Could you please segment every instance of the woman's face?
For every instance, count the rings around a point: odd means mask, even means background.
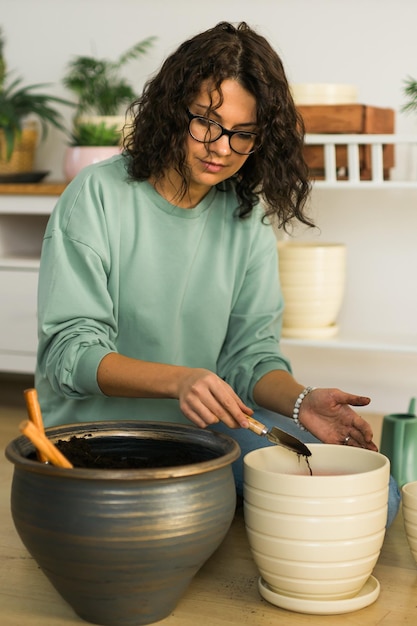
[[[223,135],[218,139],[210,143],[203,143],[196,140],[189,134],[187,140],[187,163],[190,172],[189,187],[189,197],[200,199],[206,195],[210,188],[234,175],[240,169],[247,159],[249,155],[242,155],[235,152],[231,149],[228,135]],[[223,101],[219,107],[215,108],[221,98],[215,90],[210,96],[208,84],[204,84],[199,94],[189,106],[190,114],[206,117],[218,123],[228,130],[240,130],[250,132],[256,132],[256,101],[254,96],[247,91],[235,80],[227,79],[221,85]]]

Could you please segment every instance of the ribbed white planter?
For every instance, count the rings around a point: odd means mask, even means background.
[[[342,304],[345,289],[346,267],[346,245],[338,243],[321,243],[302,241],[280,241],[278,245],[280,280],[285,304],[282,333],[283,337],[296,338],[322,338],[331,337],[337,334],[338,328],[336,322]]]
[[[271,603],[285,609],[308,614],[327,614],[346,613],[367,606],[376,600],[379,594],[379,582],[371,575],[384,541],[387,513],[390,460],[382,454],[356,447],[339,445],[307,444],[311,451],[308,468],[304,459],[284,448],[277,446],[260,448],[244,455],[244,506],[245,524],[252,555],[261,575],[258,584],[259,593]]]

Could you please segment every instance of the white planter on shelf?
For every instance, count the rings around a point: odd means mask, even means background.
[[[356,85],[348,84],[326,83],[299,83],[290,85],[293,97],[296,105],[338,105],[355,104],[358,100],[358,89]]]
[[[292,338],[322,338],[331,337],[337,334],[338,328],[336,321],[342,304],[345,287],[346,261],[346,245],[338,243],[320,243],[303,241],[280,241],[278,245],[280,281],[285,305],[283,319],[282,336]]]

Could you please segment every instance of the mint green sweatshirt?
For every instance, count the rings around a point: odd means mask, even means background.
[[[283,302],[279,286],[276,239],[271,226],[262,224],[260,206],[244,221],[233,216],[237,200],[231,183],[224,192],[213,188],[197,207],[187,210],[176,207],[161,197],[148,182],[128,182],[123,155],[86,168],[66,189],[51,215],[44,238],[40,269],[38,301],[39,341],[36,385],[46,425],[102,420],[163,420],[189,423],[180,411],[177,400],[110,398],[102,393],[97,382],[97,369],[102,358],[111,351],[142,360],[210,369],[227,381],[244,401],[253,407],[252,388],[263,375],[273,369],[291,370],[288,361],[280,352],[279,343]]]

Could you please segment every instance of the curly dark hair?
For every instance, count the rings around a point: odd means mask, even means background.
[[[226,22],[222,22],[186,41],[166,59],[158,73],[146,83],[141,97],[131,105],[130,110],[134,120],[131,133],[126,136],[124,148],[128,156],[128,173],[133,180],[161,179],[167,170],[173,168],[179,173],[183,182],[181,191],[184,195],[187,189],[186,140],[188,129],[187,109],[200,92],[203,83],[209,79],[222,102],[221,85],[225,79],[233,79],[254,96],[257,104],[257,132],[259,136],[259,148],[249,156],[231,182],[235,187],[239,203],[236,213],[241,219],[250,214],[255,204],[262,198],[266,216],[276,216],[279,227],[286,229],[294,218],[309,226],[315,225],[303,212],[310,189],[307,166],[303,156],[304,124],[294,104],[281,60],[266,39],[243,22],[235,26]]]

